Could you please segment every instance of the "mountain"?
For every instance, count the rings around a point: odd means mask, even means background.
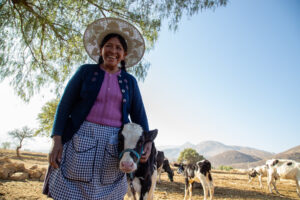
[[[195,145],[191,143],[186,143],[180,146],[169,148],[164,148],[158,147],[159,150],[163,150],[167,158],[172,161],[176,160],[179,156],[180,152],[186,148],[191,148],[195,149],[198,153],[208,159],[219,154],[223,153],[227,151],[231,151],[233,150],[238,151],[242,153],[250,155],[254,157],[257,157],[261,159],[267,158],[275,154],[268,152],[248,147],[234,146],[226,145],[222,143],[215,141],[205,141]]]
[[[184,143],[184,144],[180,146],[168,147],[164,148],[160,146],[157,147],[158,150],[163,151],[164,151],[164,155],[171,161],[176,161],[179,156],[180,152],[187,148],[191,148],[196,149],[196,145],[195,145],[191,143],[188,142]]]
[[[235,163],[231,165],[231,166],[235,168],[246,169],[250,167],[254,167],[258,166],[263,165],[266,163],[266,160],[274,158],[281,159],[289,159],[294,160],[298,162],[300,162],[300,145],[295,147],[294,147],[286,151],[276,154],[275,154],[271,156],[256,162],[242,163]]]
[[[230,150],[217,155],[210,158],[209,159],[213,167],[217,168],[222,165],[229,166],[230,166],[235,163],[244,163],[253,162],[261,160],[260,158],[243,153],[235,150]]]
[[[288,150],[278,154],[276,154],[274,158],[288,159],[297,160],[295,161],[300,162],[300,145],[295,147],[294,147]]]

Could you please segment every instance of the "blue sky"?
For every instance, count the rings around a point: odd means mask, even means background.
[[[158,146],[167,145],[180,145],[186,142],[190,142],[195,144],[208,140],[214,140],[230,145],[248,146],[272,152],[279,153],[300,144],[300,15],[300,2],[296,0],[231,0],[226,7],[218,8],[214,11],[206,10],[192,17],[183,19],[179,25],[179,30],[175,33],[168,30],[166,24],[162,29],[154,50],[144,56],[151,64],[146,80],[139,83],[148,115],[150,128],[160,130],[156,142]],[[48,95],[35,97],[30,104],[22,103],[14,94],[11,88],[7,87],[7,82],[1,82],[0,88],[5,94],[0,100],[0,109],[5,111],[0,114],[0,120],[5,123],[0,130],[0,143],[7,140],[7,131],[27,125],[36,126],[36,116],[44,102],[50,99]],[[49,148],[49,140],[40,138],[38,142],[27,142],[26,148],[30,149],[39,148],[45,149]]]

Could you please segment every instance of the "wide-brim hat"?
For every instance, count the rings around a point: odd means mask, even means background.
[[[145,50],[145,42],[143,37],[138,29],[134,26],[126,21],[118,18],[113,18],[109,17],[107,18],[103,18],[96,20],[87,26],[87,28],[84,33],[83,40],[84,46],[88,54],[94,61],[98,62],[100,54],[100,44],[105,36],[109,34],[114,33],[121,35],[125,40],[128,46],[127,51],[127,56],[125,57],[126,67],[130,67],[136,65],[142,58],[144,54]]]

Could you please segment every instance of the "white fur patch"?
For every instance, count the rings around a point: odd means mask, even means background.
[[[141,184],[139,178],[137,178],[135,177],[132,183],[136,193],[136,199],[139,199],[140,198],[141,190]],[[133,196],[130,186],[130,182],[131,181],[127,180],[128,185],[127,196],[129,197],[133,197]]]
[[[141,126],[137,124],[133,123],[127,123],[129,124],[125,124],[123,130],[122,129],[122,134],[124,137],[124,148],[127,149],[129,148],[132,149],[135,147],[140,137],[143,133],[143,130]]]
[[[129,124],[125,124],[122,131],[122,135],[124,136],[124,149],[134,149],[136,146],[139,139],[142,135],[143,134],[143,130],[141,126],[137,124],[133,123],[127,123]],[[121,162],[126,161],[132,162],[134,164],[134,168],[133,171],[137,169],[136,162],[135,164],[130,154],[130,152],[125,152],[122,157],[121,160]]]

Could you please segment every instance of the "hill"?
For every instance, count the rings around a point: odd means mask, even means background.
[[[256,157],[233,150],[230,150],[212,157],[208,159],[211,161],[213,167],[216,168],[217,168],[222,165],[229,166],[230,166],[235,163],[242,163],[255,162],[261,160],[260,158]]]
[[[274,155],[264,159],[254,162],[249,163],[249,167],[254,167],[265,164],[266,160],[274,158],[281,159],[289,159],[294,160],[298,162],[300,162],[300,145],[295,147],[294,147],[288,150]],[[245,169],[248,168],[248,163],[235,163],[231,165],[232,167],[237,168]]]
[[[228,151],[238,151],[245,154],[262,159],[268,158],[274,155],[274,154],[269,152],[249,147],[235,146],[226,145],[222,143],[215,141],[206,141],[199,143],[196,145],[190,143],[186,143],[180,146],[169,148],[163,147],[165,148],[158,147],[159,150],[163,150],[166,156],[167,157],[171,160],[176,160],[179,156],[180,152],[186,148],[192,148],[196,150],[199,154],[204,156],[204,157],[209,159],[212,157],[225,152]]]

